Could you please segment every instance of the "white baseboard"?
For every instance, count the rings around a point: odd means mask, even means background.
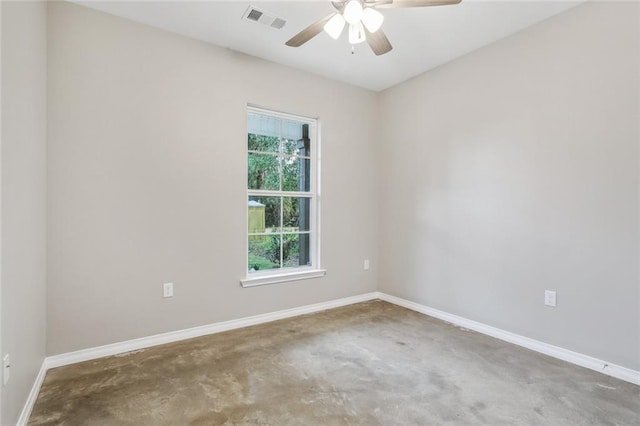
[[[24,405],[21,413],[19,418],[17,422],[17,426],[25,426],[27,423],[31,413],[36,401],[42,384],[46,375],[47,369],[47,359],[45,358],[43,362],[29,394],[27,400]]]
[[[237,319],[155,335],[82,350],[47,357],[47,368],[54,368],[113,355],[115,355],[159,345],[231,330],[297,316],[376,299],[377,293],[374,292],[310,305]]]
[[[373,292],[360,295],[268,313],[160,334],[77,351],[52,356],[45,358],[18,421],[17,426],[26,425],[34,405],[48,369],[119,354],[183,340],[265,323],[376,299],[395,304],[448,322],[466,328],[581,366],[585,367],[640,386],[640,372],[519,335],[416,303],[380,292]]]
[[[442,320],[513,344],[580,366],[635,384],[640,386],[640,372],[589,356],[536,340],[481,323],[400,298],[383,293],[378,291],[377,298]]]
[[[375,292],[360,295],[268,313],[181,330],[111,344],[52,356],[45,358],[18,421],[16,426],[22,426],[26,425],[35,403],[48,369],[54,368],[113,355],[115,355],[159,345],[222,332],[311,313],[377,299],[379,295]]]

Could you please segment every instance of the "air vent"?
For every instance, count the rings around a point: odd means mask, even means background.
[[[279,29],[283,28],[286,22],[286,21],[280,18],[275,18],[272,24],[271,23],[271,27],[278,29]]]
[[[247,16],[247,19],[252,20],[258,22],[261,17],[263,16],[263,12],[257,10],[252,8],[250,8],[250,11]]]
[[[243,15],[242,19],[259,23],[273,28],[280,29],[284,27],[286,23],[284,19],[276,17],[275,15],[259,10],[252,6],[249,6]]]

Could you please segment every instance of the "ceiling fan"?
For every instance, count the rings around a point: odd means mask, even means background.
[[[331,2],[336,11],[315,22],[290,39],[285,44],[291,47],[299,47],[317,35],[323,30],[335,40],[339,38],[344,28],[348,24],[349,43],[353,46],[366,41],[376,55],[382,55],[392,50],[392,46],[381,28],[385,16],[375,9],[382,8],[399,8],[422,7],[457,4],[462,0],[344,0]]]

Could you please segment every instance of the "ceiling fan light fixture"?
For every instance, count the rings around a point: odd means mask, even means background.
[[[343,12],[344,18],[349,24],[354,25],[360,22],[362,18],[364,13],[362,3],[358,0],[350,0],[346,5]]]
[[[343,30],[346,23],[344,18],[341,14],[337,13],[324,25],[324,30],[329,36],[335,40],[339,38]]]
[[[368,7],[363,10],[362,22],[369,32],[374,33],[381,27],[384,20],[384,16],[379,12],[372,8]]]
[[[379,56],[390,52],[393,48],[381,27],[385,17],[374,9],[381,8],[412,8],[458,4],[463,0],[329,0],[335,10],[327,15],[317,20],[285,42],[285,46],[299,47],[325,30],[333,39],[338,39],[344,30],[344,25],[349,24],[348,36],[349,42],[352,46],[352,54],[355,45],[366,41],[375,55]]]
[[[349,43],[352,45],[358,44],[364,42],[366,38],[362,22],[358,22],[355,24],[350,24],[349,29]]]

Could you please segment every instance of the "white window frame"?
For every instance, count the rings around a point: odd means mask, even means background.
[[[265,190],[251,190],[245,182],[246,194],[244,206],[246,218],[245,235],[245,277],[240,281],[242,287],[249,287],[321,277],[325,275],[327,271],[320,267],[320,143],[320,119],[286,113],[271,109],[252,105],[247,105],[245,120],[249,113],[260,114],[282,119],[295,121],[309,125],[310,153],[310,192],[304,192]],[[310,198],[311,208],[309,218],[310,223],[309,234],[311,239],[310,254],[311,265],[305,266],[273,269],[253,272],[249,273],[247,269],[249,252],[249,236],[248,227],[249,215],[246,201],[251,196],[296,197],[303,197]],[[245,164],[245,180],[248,173],[248,154]],[[252,151],[245,148],[247,154]],[[249,128],[246,122],[244,128]],[[245,134],[245,145],[247,131]]]

